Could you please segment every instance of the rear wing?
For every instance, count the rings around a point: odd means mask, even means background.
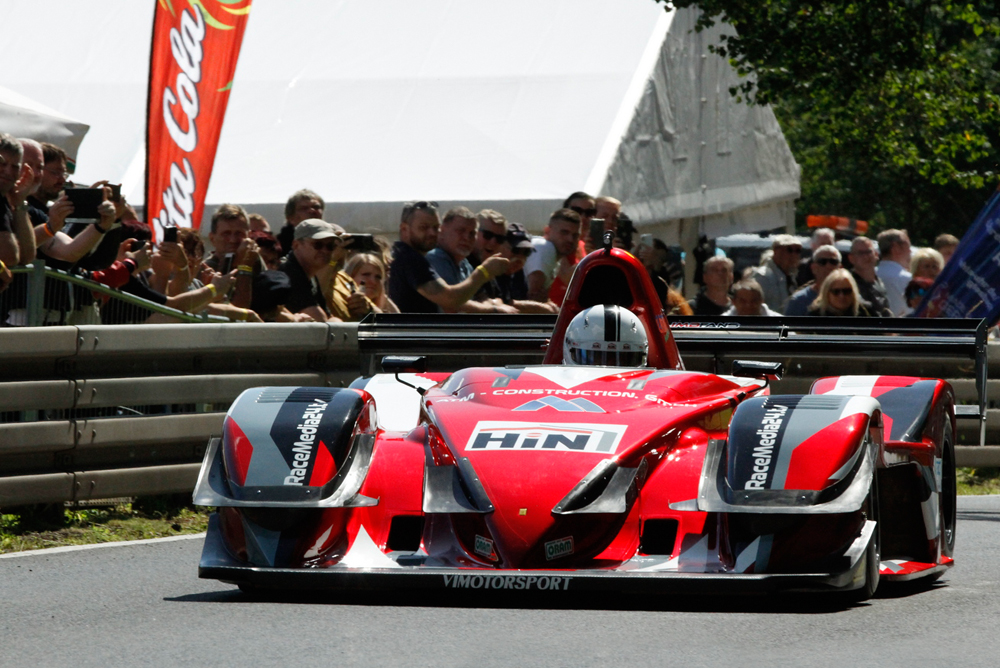
[[[668,321],[681,355],[710,356],[715,373],[724,373],[723,357],[794,356],[863,358],[910,357],[967,359],[973,362],[978,405],[956,405],[956,418],[980,421],[980,445],[985,442],[987,394],[987,322],[976,319],[805,317],[731,317],[673,316]],[[360,323],[358,333],[362,376],[377,374],[382,355],[424,355],[455,367],[474,365],[473,359],[487,364],[540,363],[557,317],[553,315],[391,314],[371,314]]]

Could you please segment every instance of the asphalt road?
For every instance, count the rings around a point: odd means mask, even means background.
[[[884,590],[869,603],[847,609],[827,606],[813,597],[756,600],[701,598],[660,600],[483,598],[482,594],[431,601],[386,596],[309,597],[280,602],[250,600],[231,586],[196,578],[202,540],[179,540],[0,559],[0,666],[271,666],[567,666],[881,666],[1000,666],[1000,576],[995,562],[1000,540],[1000,497],[960,498],[957,566],[928,591]]]

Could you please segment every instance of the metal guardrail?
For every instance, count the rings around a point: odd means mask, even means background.
[[[233,399],[246,388],[264,385],[346,386],[359,375],[365,343],[356,324],[242,324],[92,325],[0,329],[0,507],[191,491],[208,438],[220,434],[223,417]],[[903,360],[882,358],[826,359],[817,355],[786,358],[787,377],[774,385],[777,392],[805,393],[814,378],[827,375],[890,373],[951,378],[959,402],[973,404],[978,396],[975,362],[933,357]],[[492,333],[493,346],[478,352],[455,350],[440,370],[496,361],[497,350],[507,345],[502,331]],[[958,447],[958,465],[1000,466],[1000,447]],[[1000,444],[1000,409],[988,405],[986,425],[987,443]],[[711,370],[719,361],[715,356],[691,352],[684,357],[689,369]],[[505,359],[513,363],[538,361],[543,351],[534,343]],[[978,429],[967,420],[959,423],[958,443],[978,443]],[[1000,397],[1000,380],[987,381],[989,396]],[[1000,378],[1000,355],[993,354],[991,378]],[[531,321],[542,336],[545,324]],[[684,332],[676,335],[684,353]]]
[[[0,323],[15,326],[51,326],[65,324],[68,316],[94,303],[94,295],[100,295],[99,299],[105,301],[94,313],[106,321],[112,318],[127,323],[144,322],[152,313],[167,316],[178,322],[195,323],[215,322],[220,323],[231,322],[227,318],[203,314],[192,314],[162,305],[73,274],[46,266],[41,259],[31,264],[9,268],[15,277],[15,283],[0,295]],[[16,312],[17,318],[11,318],[11,310]]]

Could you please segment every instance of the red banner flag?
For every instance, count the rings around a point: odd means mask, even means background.
[[[146,210],[155,238],[161,238],[163,226],[198,228],[204,211],[205,200],[236,65],[252,0],[158,0],[154,18],[149,80],[146,147]]]

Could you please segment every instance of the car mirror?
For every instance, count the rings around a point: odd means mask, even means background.
[[[393,373],[397,382],[412,388],[422,396],[426,393],[425,389],[401,379],[398,374],[406,372],[411,373],[421,373],[427,370],[427,356],[386,356],[382,358],[381,365],[384,373]]]
[[[760,380],[771,381],[781,380],[784,372],[784,364],[780,362],[766,362],[746,360],[733,360],[731,375],[737,377],[752,378]]]
[[[384,356],[381,361],[381,366],[384,373],[401,373],[405,372],[414,373],[419,373],[426,372],[427,368],[427,356]]]

